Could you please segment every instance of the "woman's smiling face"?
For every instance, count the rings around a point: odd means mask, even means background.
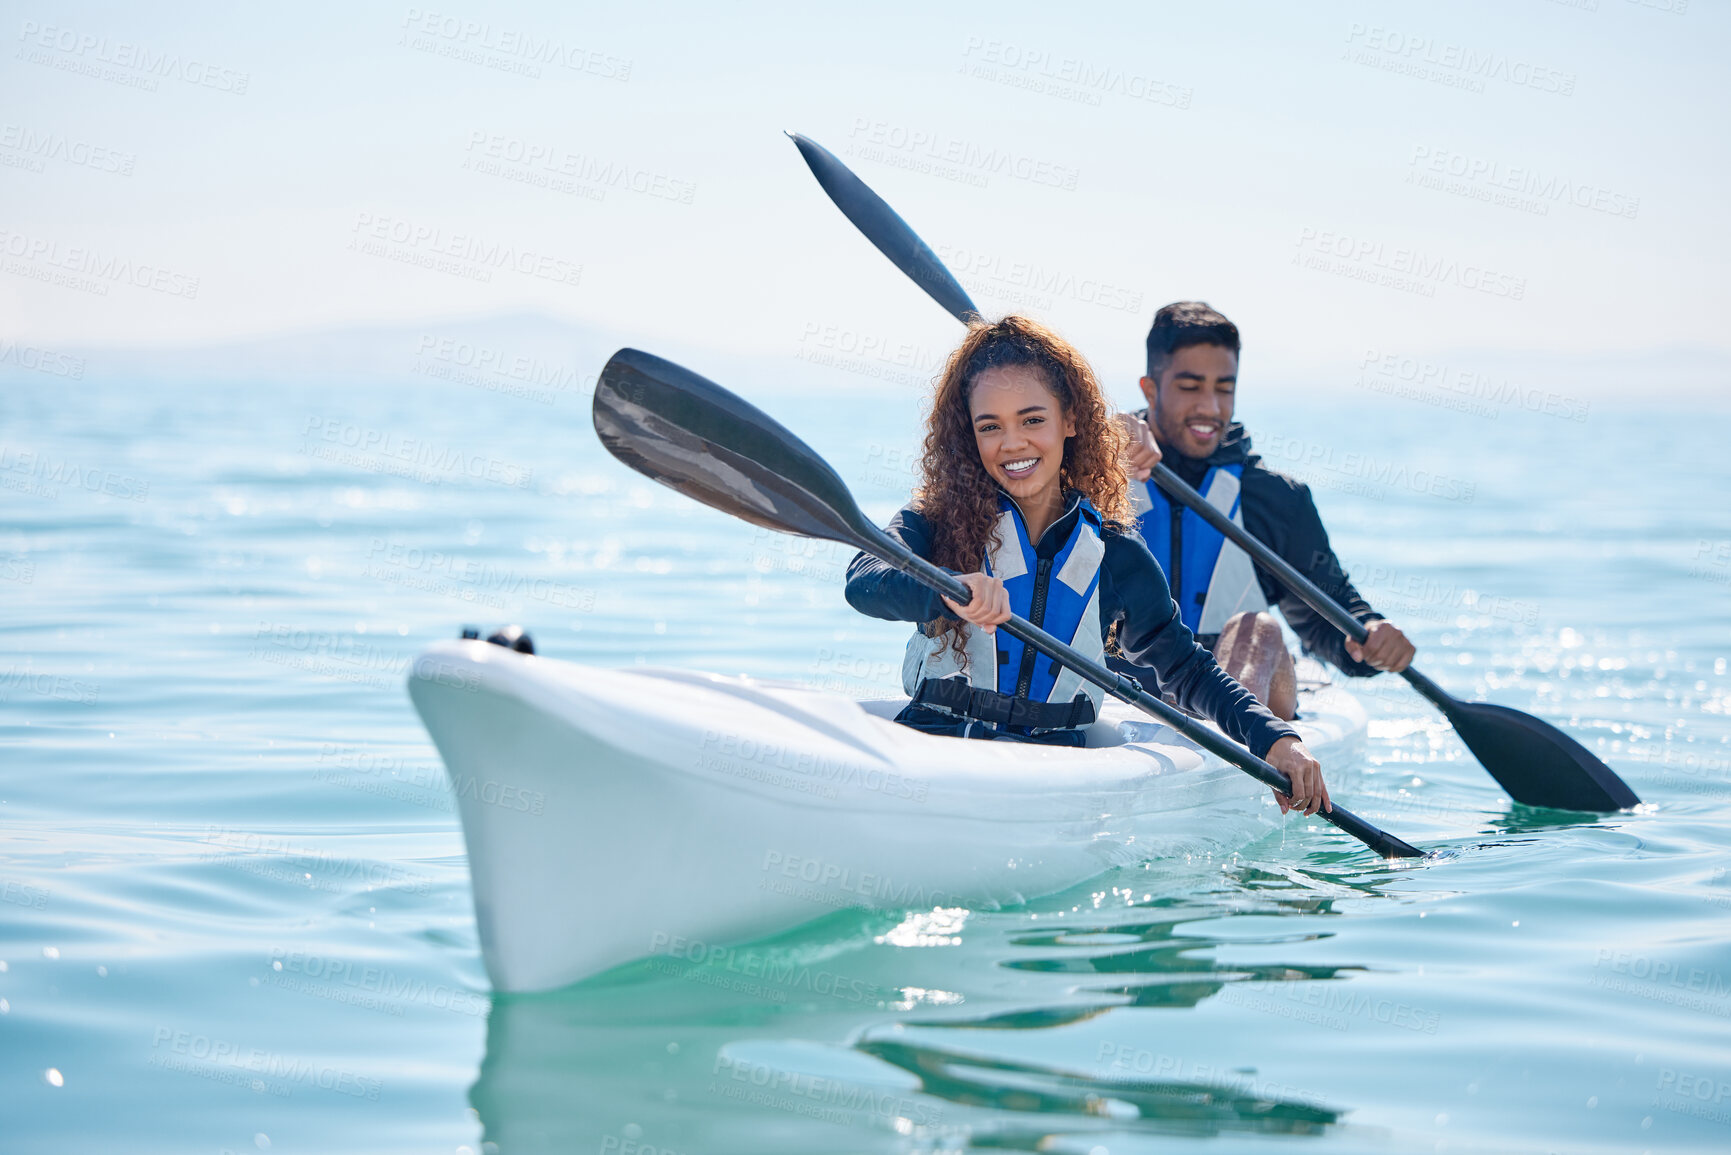
[[[1045,373],[1031,364],[988,368],[975,376],[969,391],[970,412],[978,451],[988,474],[1020,504],[1056,502],[1060,499],[1059,484],[1066,439],[1075,435],[1075,425],[1048,384]]]

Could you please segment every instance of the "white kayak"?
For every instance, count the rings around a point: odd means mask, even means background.
[[[451,775],[467,844],[480,939],[492,984],[501,991],[546,991],[650,954],[695,958],[715,947],[782,931],[843,906],[915,910],[997,907],[1064,890],[1119,864],[1240,847],[1270,827],[1278,815],[1266,788],[1139,712],[1110,699],[1082,749],[928,736],[890,721],[906,699],[860,702],[793,684],[672,670],[598,668],[522,653],[478,640],[437,644],[416,661],[409,692]],[[1337,767],[1367,726],[1364,710],[1349,693],[1327,687],[1302,693],[1297,727],[1324,767]]]

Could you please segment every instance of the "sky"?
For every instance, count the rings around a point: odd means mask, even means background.
[[[1133,381],[1151,313],[1170,299],[1206,299],[1240,324],[1247,372],[1335,381],[1372,361],[1462,358],[1598,367],[1611,386],[1667,364],[1725,391],[1731,71],[1723,63],[1731,6],[1699,0],[1502,0],[850,6],[572,3],[103,4],[6,1],[0,9],[0,343],[51,349],[190,347],[362,326],[527,314],[619,334],[790,362],[818,347],[890,349],[917,366],[954,344],[956,326],[855,233],[815,186],[783,129],[823,142],[891,203],[950,264],[987,312],[1029,311],[1078,341],[1110,377]]]

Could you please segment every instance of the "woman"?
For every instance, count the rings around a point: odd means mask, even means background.
[[[1111,631],[1126,660],[1157,672],[1161,690],[1288,774],[1295,787],[1291,797],[1275,793],[1283,813],[1294,807],[1309,815],[1332,807],[1320,769],[1293,731],[1220,669],[1180,620],[1163,573],[1130,524],[1127,476],[1119,460],[1124,441],[1091,369],[1074,348],[1037,322],[1013,315],[993,324],[976,323],[945,365],[928,418],[920,489],[886,529],[919,555],[955,572],[974,595],[965,606],[943,597],[864,552],[850,563],[846,593],[851,606],[871,616],[917,624],[904,667],[904,684],[913,699],[896,720],[928,733],[1081,746],[1104,692],[995,628],[1015,612],[1099,661]]]

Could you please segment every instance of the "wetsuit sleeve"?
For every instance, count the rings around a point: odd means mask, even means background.
[[[887,620],[923,623],[951,615],[937,593],[875,556],[862,551],[856,554],[848,566],[845,593],[848,603],[862,614]],[[904,508],[895,515],[885,529],[889,535],[898,539],[919,557],[930,558],[932,545],[928,525],[922,515],[910,508]]]
[[[1341,605],[1362,624],[1381,619],[1352,584],[1333,550],[1307,484],[1256,466],[1247,472],[1246,496],[1243,505],[1246,529]],[[1270,575],[1258,568],[1259,580],[1270,603],[1278,605],[1289,626],[1297,634],[1306,653],[1326,661],[1353,677],[1368,677],[1379,673],[1373,666],[1352,660],[1345,650],[1345,638],[1340,631]]]
[[[1253,694],[1224,671],[1181,620],[1164,574],[1139,536],[1107,532],[1101,598],[1103,621],[1119,621],[1118,644],[1123,654],[1107,663],[1119,672],[1129,674],[1156,696],[1169,694],[1182,709],[1216,721],[1224,733],[1263,758],[1275,742],[1298,731],[1265,708]]]

